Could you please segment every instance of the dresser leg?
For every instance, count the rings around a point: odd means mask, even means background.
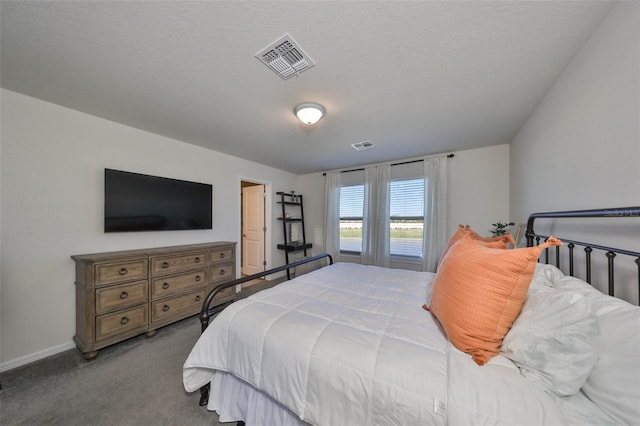
[[[150,330],[146,332],[146,336],[149,338],[153,337],[154,335],[155,337],[156,332],[155,328],[154,330]]]
[[[86,361],[91,361],[95,360],[98,355],[98,351],[92,351],[84,353],[83,354],[83,355]]]

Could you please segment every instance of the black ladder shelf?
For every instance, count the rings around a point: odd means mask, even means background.
[[[281,204],[282,214],[278,219],[282,221],[283,225],[283,230],[284,242],[277,245],[277,248],[285,251],[286,264],[290,264],[289,255],[291,253],[303,251],[306,258],[307,250],[312,247],[312,243],[306,243],[306,239],[304,223],[303,196],[292,193],[277,192],[281,199],[277,204]],[[291,229],[292,225],[299,222],[301,229],[300,231],[302,239],[300,240],[292,241],[292,233]],[[290,279],[290,270],[287,268],[287,279]]]

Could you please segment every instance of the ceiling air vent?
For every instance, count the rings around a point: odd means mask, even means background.
[[[352,144],[351,146],[358,151],[369,149],[374,147],[373,142],[369,140],[365,140],[367,141],[364,141]]]
[[[290,35],[286,34],[285,35],[255,55],[256,57],[284,80],[300,73],[316,65],[312,60],[293,39]]]

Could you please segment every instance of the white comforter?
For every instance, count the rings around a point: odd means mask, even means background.
[[[500,425],[533,424],[559,425],[565,423],[555,403],[543,391],[524,380],[513,363],[502,356],[495,357],[485,366],[477,366],[469,356],[454,348],[432,315],[420,307],[429,300],[434,273],[387,269],[348,263],[337,263],[297,278],[233,304],[218,315],[195,345],[184,365],[183,375],[185,390],[193,391],[210,382],[216,370],[229,372],[280,403],[302,420],[315,425],[456,425],[485,424]]]
[[[434,274],[337,263],[232,304],[213,321],[193,349],[184,366],[184,386],[191,392],[210,381],[214,370],[230,372],[279,401],[303,420],[316,425],[354,425],[411,424],[432,425],[445,424],[444,410],[447,396],[447,339],[434,318],[420,307],[425,300]]]

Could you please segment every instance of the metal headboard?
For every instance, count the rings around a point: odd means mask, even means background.
[[[528,247],[539,245],[541,241],[546,241],[550,236],[538,234],[534,231],[534,223],[536,219],[545,218],[624,218],[635,217],[640,220],[640,207],[629,207],[625,208],[598,209],[556,212],[535,213],[529,216],[525,234]],[[559,237],[567,245],[569,256],[569,274],[574,277],[574,248],[577,246],[584,247],[586,272],[586,281],[591,285],[591,255],[594,249],[604,252],[608,260],[608,294],[613,296],[615,291],[614,268],[614,258],[619,254],[634,257],[638,268],[638,296],[640,299],[640,252],[638,252],[567,239]],[[560,268],[560,248],[558,245],[555,249],[555,266]],[[549,263],[549,248],[545,249],[545,263]]]

